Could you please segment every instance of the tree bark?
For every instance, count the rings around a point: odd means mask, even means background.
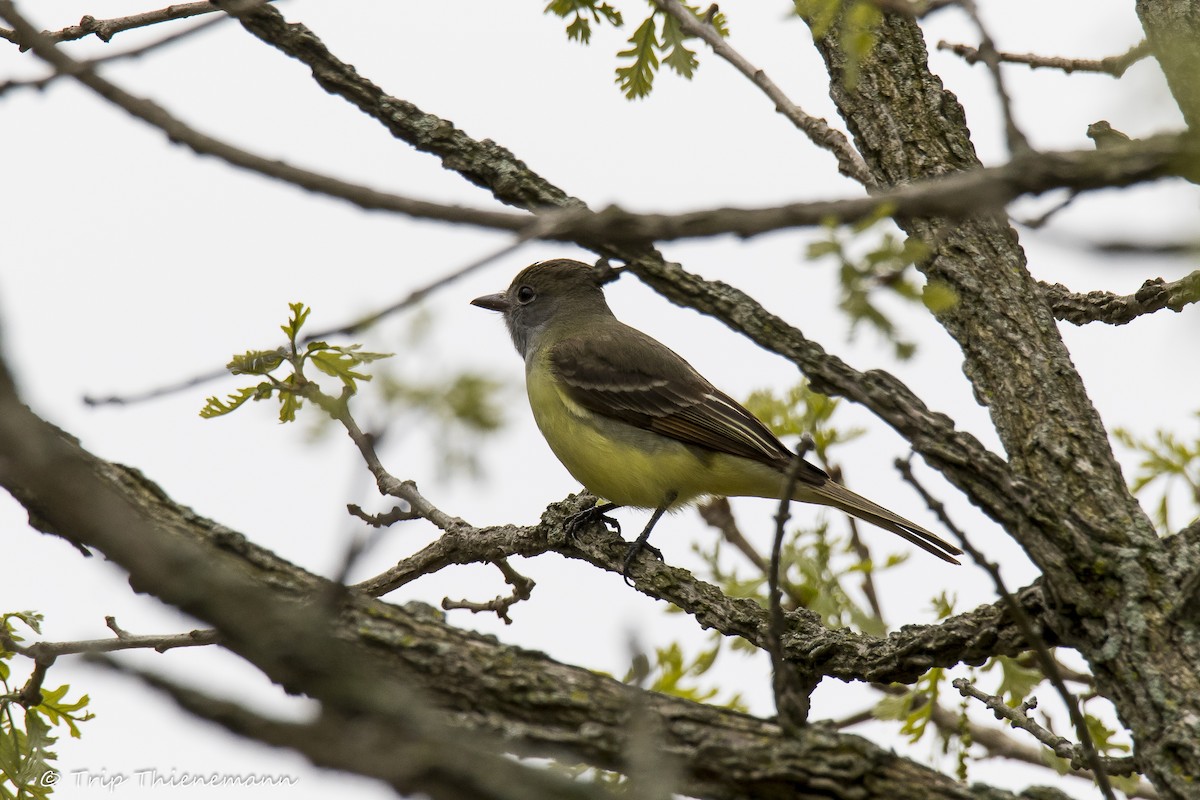
[[[928,279],[952,289],[957,301],[937,317],[963,351],[965,373],[991,417],[1006,451],[1011,471],[1033,497],[1009,530],[1043,572],[1052,610],[1047,619],[1059,637],[1087,657],[1101,693],[1110,698],[1133,736],[1140,765],[1164,797],[1194,797],[1200,768],[1200,641],[1194,621],[1171,617],[1171,610],[1184,602],[1177,590],[1197,561],[1172,562],[1145,514],[1128,491],[1100,419],[1086,393],[1013,230],[1001,209],[964,222],[924,219],[899,220],[907,232],[932,245],[933,255],[919,266]],[[836,26],[815,39],[831,75],[831,95],[880,186],[892,186],[978,166],[961,106],[929,69],[923,34],[912,17],[886,13],[874,49],[856,64],[854,84],[849,83],[848,59]]]

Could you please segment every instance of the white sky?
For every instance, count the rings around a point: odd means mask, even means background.
[[[309,443],[305,426],[281,426],[259,405],[214,422],[196,416],[205,396],[240,386],[233,378],[131,408],[87,409],[82,395],[134,392],[211,370],[245,349],[274,346],[290,300],[313,305],[312,326],[329,327],[381,306],[505,243],[501,235],[359,211],[191,154],[64,79],[42,92],[14,91],[0,98],[4,237],[0,284],[4,353],[30,405],[103,457],[139,467],[173,497],[308,569],[329,574],[356,527],[342,511],[347,501],[382,509],[366,470],[341,435]],[[543,3],[291,2],[279,6],[386,91],[507,147],[548,179],[597,208],[611,202],[636,210],[680,210],[854,196],[856,187],[837,176],[832,157],[806,143],[750,84],[704,50],[693,82],[662,74],[650,99],[630,104],[612,84],[615,54],[648,7],[625,2],[626,30],[598,30],[590,48],[567,42],[559,20],[541,15]],[[229,24],[142,59],[104,70],[118,84],[161,103],[199,129],[260,153],[402,194],[489,207],[490,198],[315,85],[306,69]],[[438,321],[427,342],[395,360],[403,375],[429,376],[477,368],[509,383],[510,425],[480,447],[487,479],[446,478],[436,470],[436,444],[425,431],[393,429],[384,463],[445,510],[477,524],[534,522],[545,506],[578,488],[541,442],[524,405],[520,363],[496,317],[466,304],[472,297],[504,288],[517,270],[538,258],[590,255],[570,247],[534,243],[435,296],[425,307]],[[105,789],[79,785],[82,775],[129,777],[113,796],[147,796],[134,771],[299,775],[290,796],[315,797],[334,789],[368,799],[390,794],[371,781],[315,771],[294,756],[250,745],[175,712],[169,703],[119,678],[64,660],[49,679],[90,693],[95,714],[81,740],[60,742],[61,798],[96,796]],[[689,270],[740,286],[857,368],[885,367],[991,447],[999,447],[961,374],[959,353],[931,317],[894,305],[906,334],[922,344],[914,362],[894,364],[889,348],[867,330],[850,343],[836,305],[834,268],[802,258],[807,235],[790,231],[741,243],[728,237],[663,247]],[[456,611],[450,620],[600,671],[624,672],[631,635],[646,649],[684,639],[694,652],[707,641],[692,623],[580,562],[549,555],[516,566],[539,582],[531,600],[514,608],[514,626]],[[1083,197],[1040,232],[1020,231],[1034,274],[1074,289],[1132,292],[1148,277],[1177,279],[1195,267],[1188,259],[1096,256],[1078,245],[1098,239],[1183,240],[1195,231],[1196,193],[1179,182]],[[27,528],[18,504],[3,497],[0,508],[5,564],[0,610],[38,609],[50,640],[105,637],[105,614],[136,634],[184,631],[193,623],[130,590],[119,571]],[[1075,361],[1105,422],[1145,434],[1160,426],[1194,436],[1198,380],[1177,349],[1200,334],[1192,308],[1186,316],[1162,313],[1122,328],[1062,326]],[[1037,148],[1086,148],[1085,126],[1102,118],[1134,137],[1182,127],[1156,66],[1142,62],[1122,79],[1012,67],[1006,71],[1018,119]],[[665,341],[733,396],[794,384],[795,369],[698,314],[675,308],[629,277],[608,291],[617,315]],[[1141,38],[1132,2],[1036,2],[981,2],[1000,49],[1095,58],[1121,53]],[[788,3],[730,5],[731,42],[809,111],[836,123],[822,65]],[[878,580],[891,625],[930,621],[929,598],[944,588],[958,593],[960,610],[994,599],[987,578],[973,566],[956,570],[919,554]],[[921,503],[890,467],[904,443],[860,408],[846,407],[839,422],[872,430],[839,454],[853,488],[907,515],[929,521]],[[211,648],[121,657],[279,714],[300,709],[233,657]],[[933,66],[965,105],[978,151],[987,164],[1004,160],[997,105],[984,69],[935,52]],[[490,598],[504,589],[494,569],[470,566],[429,577],[387,599]],[[964,501],[951,497],[951,512],[1018,587],[1036,575],[1017,547]],[[63,0],[23,6],[45,29],[148,10],[151,3]],[[770,714],[765,660],[727,654],[712,677]],[[713,536],[690,511],[662,521],[654,537],[670,563],[696,565],[689,544]],[[380,571],[432,538],[432,526],[410,522],[364,559],[355,578]],[[815,695],[815,717],[842,716],[873,702],[873,694],[827,681]],[[766,549],[773,504],[739,500],[735,508],[748,535]],[[955,10],[928,20],[928,40],[978,41]],[[175,27],[71,45],[77,55],[125,50]],[[999,762],[975,766],[971,778],[1021,789],[1030,773]],[[406,317],[358,337],[372,351],[403,348]],[[0,46],[0,79],[42,74],[33,56]],[[936,764],[934,745],[905,746],[882,724],[857,731]],[[873,529],[866,533],[888,553],[902,548]],[[626,512],[625,530],[638,531],[644,516]],[[947,498],[950,490],[922,466],[922,475]],[[1045,199],[1019,206],[1027,216],[1047,206]]]

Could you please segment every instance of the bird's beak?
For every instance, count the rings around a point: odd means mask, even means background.
[[[505,313],[509,310],[510,305],[505,294],[500,293],[477,297],[471,301],[471,304],[479,307],[498,312]]]

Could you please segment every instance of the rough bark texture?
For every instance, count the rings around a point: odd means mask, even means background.
[[[1200,71],[1200,3],[1195,0],[1137,0],[1136,10],[1155,56],[1163,70],[1174,98],[1178,104],[1188,128],[1193,132],[1200,131]]]
[[[396,608],[328,585],[250,544],[241,536],[181,509],[134,473],[98,461],[57,437],[7,396],[0,417],[0,482],[27,505],[37,526],[99,549],[130,572],[132,584],[221,627],[224,642],[282,684],[310,694],[338,711],[369,715],[375,699],[345,684],[354,664],[368,664],[417,687],[463,731],[488,731],[519,753],[568,755],[604,768],[629,765],[635,717],[662,731],[658,743],[678,766],[685,791],[704,797],[1010,797],[985,787],[967,787],[855,738],[814,726],[795,738],[784,737],[772,723],[634,690],[597,675],[448,627],[436,618]],[[1125,488],[1104,431],[1063,346],[1045,295],[1030,274],[1015,234],[1000,212],[967,220],[907,219],[902,224],[936,247],[924,273],[954,290],[959,301],[939,318],[964,352],[964,369],[995,423],[1008,458],[990,452],[886,373],[857,371],[732,287],[699,279],[657,257],[650,246],[595,244],[598,252],[627,258],[638,277],[673,301],[704,311],[797,364],[821,390],[859,401],[899,431],[924,458],[1019,540],[1046,575],[1040,588],[1021,593],[1027,612],[1051,629],[1048,639],[1074,645],[1090,660],[1100,692],[1111,698],[1136,739],[1138,760],[1165,797],[1193,797],[1200,756],[1199,599],[1177,587],[1197,585],[1200,526],[1161,543]],[[829,65],[835,101],[880,186],[896,186],[978,166],[960,105],[928,70],[924,41],[914,19],[889,16],[853,87],[846,86],[846,57],[834,32],[816,42]],[[290,24],[272,7],[240,13],[248,31],[308,66],[319,86],[350,101],[404,140],[509,204],[525,208],[578,206],[578,202],[494,142],[474,140],[447,121],[391,96],[338,59],[304,26]],[[801,614],[792,616],[787,658],[843,679],[907,680],[928,666],[970,661],[1025,645],[1003,614],[987,607],[926,630],[908,629],[883,639],[820,630]],[[264,598],[335,598],[337,609],[336,641],[347,659],[331,671],[320,639],[289,640],[254,627],[241,606],[231,611],[210,582],[226,570],[265,590]],[[1137,9],[1189,124],[1197,120],[1197,0],[1140,0]],[[640,590],[681,605],[702,623],[755,642],[762,635],[763,613],[752,604],[712,596],[711,588],[658,564],[633,574]],[[542,529],[512,530],[488,543],[491,555],[557,550]],[[450,797],[468,784],[428,774],[393,784]],[[581,556],[606,569],[620,568],[619,546],[600,535]],[[201,558],[178,556],[182,541],[201,548]],[[455,564],[464,553],[429,553]]]
[[[444,624],[440,613],[419,604],[402,609],[328,583],[252,544],[245,537],[172,502],[161,489],[136,472],[95,458],[0,391],[0,483],[27,507],[36,526],[83,546],[96,548],[129,572],[132,587],[163,599],[218,627],[223,643],[290,690],[305,693],[323,702],[326,714],[356,716],[363,725],[392,722],[406,735],[436,733],[429,746],[448,748],[441,724],[463,731],[465,754],[481,760],[481,732],[519,754],[573,758],[604,768],[628,769],[636,746],[656,747],[655,763],[674,766],[682,792],[705,798],[845,798],[849,800],[1012,798],[1012,794],[981,785],[969,787],[860,738],[815,725],[790,738],[772,722],[623,685],[611,678]],[[436,796],[462,797],[479,769],[443,763],[392,781],[410,791],[428,791]],[[421,709],[427,704],[442,711],[434,725]],[[534,790],[530,797],[568,796]]]
[[[1193,625],[1172,626],[1166,618],[1182,579],[1142,510],[1127,490],[1104,429],[1063,344],[1048,304],[1041,297],[1014,232],[1001,213],[952,224],[930,218],[901,221],[910,233],[934,245],[934,254],[921,268],[928,278],[952,288],[958,301],[938,318],[964,352],[964,370],[982,404],[987,405],[1014,474],[1039,497],[1010,529],[1044,573],[1045,587],[1054,609],[1049,619],[1059,636],[1087,657],[1102,693],[1111,698],[1135,737],[1139,761],[1165,797],[1194,797],[1200,757],[1200,646]],[[847,86],[846,56],[834,31],[816,41],[830,71],[833,98],[880,185],[890,186],[978,166],[961,106],[929,70],[923,35],[913,18],[888,14],[870,56],[858,65],[856,84]]]

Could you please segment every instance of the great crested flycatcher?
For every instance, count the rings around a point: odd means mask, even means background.
[[[746,496],[781,499],[791,481],[794,500],[834,507],[893,533],[952,564],[961,550],[924,528],[848,490],[786,448],[761,421],[703,377],[681,357],[651,337],[618,321],[611,311],[591,266],[573,260],[558,259],[532,264],[517,275],[506,292],[478,297],[471,304],[502,313],[517,350],[525,359],[527,392],[535,421],[557,458],[590,492],[608,502],[595,508],[596,516],[621,505],[655,510],[649,523],[630,551],[625,567],[647,543],[648,534],[663,512],[705,495]]]

